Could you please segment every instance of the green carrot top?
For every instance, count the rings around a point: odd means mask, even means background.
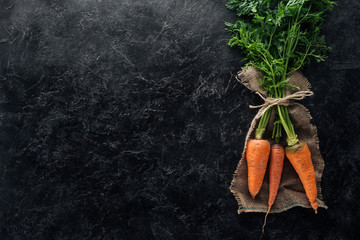
[[[247,62],[246,66],[253,66],[262,72],[263,78],[260,82],[260,84],[270,96],[277,98],[284,97],[286,87],[298,88],[295,86],[287,84],[288,80],[287,75],[292,72],[301,69],[313,60],[318,62],[326,60],[326,53],[331,49],[326,46],[324,36],[321,34],[320,29],[324,21],[325,14],[333,8],[335,2],[327,0],[232,0],[226,4],[227,8],[236,12],[238,18],[235,23],[226,22],[226,29],[231,35],[228,45],[232,47],[240,47],[246,55]],[[288,144],[291,145],[298,141],[290,120],[287,115],[287,109],[278,106],[280,119],[288,138]],[[262,124],[268,124],[264,120]]]

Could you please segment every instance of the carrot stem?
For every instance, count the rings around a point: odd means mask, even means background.
[[[280,119],[280,120],[287,135],[287,139],[286,139],[288,146],[292,146],[299,142],[292,123],[289,116],[288,110],[286,106],[279,106],[278,104],[277,108]],[[284,97],[285,95],[285,89],[281,89],[281,96],[279,97]]]
[[[255,138],[257,139],[261,139],[265,131],[268,124],[269,119],[271,114],[271,109],[270,107],[262,116],[259,122],[258,128],[256,129],[255,134]]]
[[[274,125],[273,128],[272,138],[274,139],[275,143],[279,143],[281,136],[282,136],[281,127],[282,126],[280,121],[279,118],[278,114],[277,113],[276,120],[273,125]]]
[[[272,109],[273,108],[269,108],[261,117],[257,128],[255,132],[255,138],[257,139],[261,139],[267,127],[270,117]],[[273,95],[269,94],[269,98],[270,97]]]

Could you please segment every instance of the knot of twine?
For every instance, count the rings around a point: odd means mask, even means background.
[[[308,96],[312,96],[314,93],[311,91],[305,90],[307,91],[298,91],[292,94],[286,96],[282,98],[275,98],[267,97],[269,98],[264,97],[261,93],[257,92],[255,93],[258,94],[264,101],[264,103],[260,105],[254,106],[249,104],[249,108],[260,108],[260,109],[254,119],[255,120],[259,119],[268,109],[276,105],[279,105],[288,106],[291,104],[291,100],[301,100]]]

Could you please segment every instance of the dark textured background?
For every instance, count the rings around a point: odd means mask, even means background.
[[[247,105],[262,103],[258,97],[236,82],[234,75],[243,65],[241,51],[226,46],[229,37],[224,30],[223,20],[234,21],[235,15],[224,7],[226,1],[204,0],[74,0],[65,1],[25,0],[0,0],[0,57],[1,61],[0,76],[0,239],[28,240],[57,239],[127,239],[131,240],[212,239],[258,239],[264,214],[237,214],[237,204],[229,189],[232,176],[240,157],[246,132],[255,113]],[[328,44],[334,50],[325,63],[312,65],[303,71],[312,84],[315,95],[303,101],[310,110],[320,138],[320,148],[326,163],[322,185],[323,197],[329,208],[315,215],[311,209],[297,208],[269,217],[264,239],[359,239],[360,227],[360,122],[360,55],[360,2],[356,0],[342,0],[328,18],[324,30]]]

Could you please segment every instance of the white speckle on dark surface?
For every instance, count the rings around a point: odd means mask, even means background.
[[[122,0],[53,1],[47,0],[2,0],[0,4],[0,62],[0,144],[0,239],[132,239],[228,239],[259,239],[264,214],[249,213],[237,215],[237,202],[228,189],[241,154],[246,132],[255,113],[248,105],[258,105],[262,100],[235,81],[234,75],[244,64],[240,50],[226,46],[229,37],[224,28],[223,20],[234,21],[235,15],[224,7],[226,1],[204,0]],[[341,0],[328,17],[323,31],[328,44],[333,50],[326,62],[309,66],[304,71],[316,94],[303,102],[310,110],[318,130],[321,151],[326,164],[322,184],[323,198],[329,209],[321,209],[316,216],[310,209],[298,208],[269,216],[264,239],[355,239],[359,236],[360,198],[360,102],[359,98],[360,80],[360,27],[359,2],[355,0]]]

